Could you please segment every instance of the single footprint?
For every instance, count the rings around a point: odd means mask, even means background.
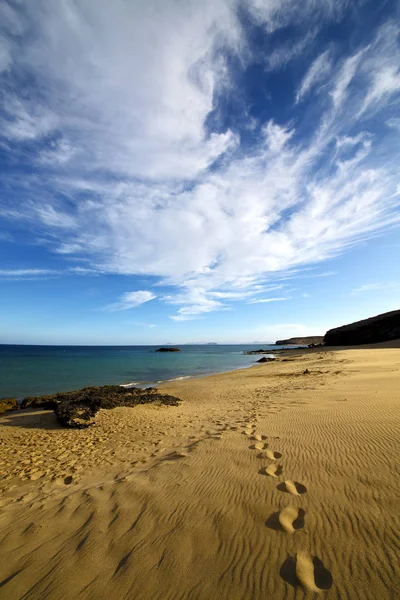
[[[281,526],[287,533],[294,534],[296,530],[302,529],[304,526],[304,522],[305,512],[302,508],[292,507],[288,507],[279,512],[279,522]]]
[[[261,434],[255,433],[254,432],[253,439],[257,441],[262,441],[267,439],[267,436]]]
[[[303,494],[307,492],[307,490],[306,486],[298,482],[289,480],[287,480],[277,485],[277,489],[280,491],[289,493],[293,495],[299,495]]]
[[[275,478],[280,476],[282,472],[282,465],[277,465],[273,463],[267,466],[262,469],[261,468],[261,473]]]
[[[332,576],[329,570],[325,568],[321,560],[315,556],[313,557],[308,551],[304,550],[297,553],[296,558],[296,577],[301,584],[307,591],[316,592],[329,589],[332,585]]]
[[[273,451],[270,449],[266,449],[265,452],[266,459],[267,458],[271,460],[277,460],[281,458],[282,458],[282,454],[278,452],[274,451]]]
[[[263,450],[267,448],[267,444],[266,444],[262,442],[258,442],[249,447],[251,448],[249,449]]]

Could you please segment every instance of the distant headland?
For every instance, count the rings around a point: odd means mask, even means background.
[[[278,340],[274,343],[277,345],[301,345],[306,346],[310,344],[319,344],[323,342],[324,336],[310,336],[306,337],[294,337],[282,340]]]

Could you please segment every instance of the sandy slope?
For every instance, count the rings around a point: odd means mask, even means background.
[[[58,429],[51,413],[25,412],[0,419],[1,463],[6,466],[0,517],[0,599],[153,599],[298,599],[312,597],[317,590],[324,599],[390,600],[400,597],[399,555],[400,350],[381,348],[299,354],[239,372],[171,384],[164,389],[186,400],[179,408],[150,406],[101,412],[94,429],[80,432]]]

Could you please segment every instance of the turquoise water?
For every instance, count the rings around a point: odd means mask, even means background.
[[[144,385],[184,377],[198,376],[247,367],[255,363],[258,357],[244,354],[244,352],[262,347],[266,349],[276,350],[278,346],[257,345],[181,345],[181,353],[155,353],[157,346],[108,346],[104,347],[64,346],[34,346],[0,345],[0,397],[13,397],[22,398],[28,395],[40,395],[72,390],[91,385],[120,384],[131,384]]]

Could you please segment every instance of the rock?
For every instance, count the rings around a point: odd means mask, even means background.
[[[342,346],[351,345],[370,344],[394,340],[400,338],[400,310],[385,313],[360,321],[329,330],[325,335],[323,343],[327,346]]]
[[[18,406],[16,398],[0,398],[0,415],[6,412],[7,411],[13,410],[17,410]]]
[[[161,347],[156,350],[156,352],[180,352],[182,351],[178,348],[174,347]]]
[[[114,386],[93,387],[88,387],[77,391],[55,394],[56,402],[54,410],[58,420],[61,424],[68,427],[81,428],[87,427],[93,424],[95,415],[99,409],[110,409],[123,406],[130,407],[140,404],[159,402],[166,405],[177,406],[180,400],[178,398],[165,394],[161,394],[154,388],[125,388],[121,386]]]
[[[276,360],[276,358],[274,357],[265,357],[265,356],[256,361],[257,363],[261,363],[270,362]]]
[[[24,398],[20,406],[21,409],[29,408],[33,408],[50,409],[48,410],[54,409],[57,403],[58,399],[58,393],[53,395],[47,395],[35,397],[29,397]]]
[[[263,349],[259,349],[257,350],[252,350],[244,352],[246,355],[263,354],[270,354],[271,352],[271,350]]]

